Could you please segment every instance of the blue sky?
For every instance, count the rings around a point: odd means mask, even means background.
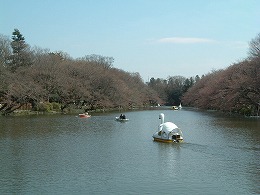
[[[14,28],[18,28],[24,36],[27,43],[32,46],[37,46],[55,51],[64,51],[74,58],[92,54],[112,57],[115,59],[114,67],[130,72],[139,72],[145,82],[152,77],[165,79],[169,76],[179,75],[188,77],[205,74],[212,71],[224,68],[247,57],[248,44],[260,31],[260,0],[254,0],[54,0],[24,0],[20,1],[0,0],[0,34],[11,36]]]

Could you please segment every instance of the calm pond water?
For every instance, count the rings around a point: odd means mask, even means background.
[[[186,109],[178,111],[168,110],[154,110],[129,112],[125,113],[130,120],[124,123],[115,121],[115,117],[121,113],[113,113],[98,115],[83,119],[73,115],[32,116],[14,117],[0,117],[0,194],[260,194],[260,119],[229,117],[224,117],[215,112],[204,112]],[[160,122],[158,116],[162,111],[165,115],[165,121],[170,121],[175,123],[182,129],[185,141],[184,143],[174,144],[154,142],[151,135],[156,131]]]

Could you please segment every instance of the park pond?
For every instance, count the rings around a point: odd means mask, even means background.
[[[0,157],[1,161],[0,172],[0,194],[260,194],[260,188],[260,119],[230,116],[224,116],[220,113],[183,108],[177,112],[170,109],[123,112],[130,120],[126,122],[119,122],[114,119],[122,113],[112,113],[94,114],[89,118],[80,118],[76,115],[61,115],[15,116],[0,117]],[[153,141],[152,135],[157,129],[160,122],[158,118],[160,113],[165,113],[165,121],[172,121],[183,131],[184,143],[162,143]]]

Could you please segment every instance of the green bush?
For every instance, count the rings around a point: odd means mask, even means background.
[[[51,112],[49,111],[53,110],[53,105],[51,103],[47,102],[42,102],[44,103],[39,103],[37,107],[37,111],[44,112]]]
[[[52,102],[51,105],[52,103],[52,108],[55,110],[60,110],[61,109],[61,105],[60,104],[56,102]]]
[[[245,105],[240,109],[239,113],[245,115],[245,116],[249,116],[251,113],[251,106],[245,106]]]

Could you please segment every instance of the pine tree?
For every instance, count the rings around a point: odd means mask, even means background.
[[[32,64],[31,62],[30,55],[28,51],[29,46],[25,43],[25,39],[18,29],[14,29],[14,31],[12,34],[12,39],[11,46],[13,51],[12,52],[12,56],[11,54],[9,63],[10,67],[11,72],[15,72],[18,67],[26,66],[30,66]]]

